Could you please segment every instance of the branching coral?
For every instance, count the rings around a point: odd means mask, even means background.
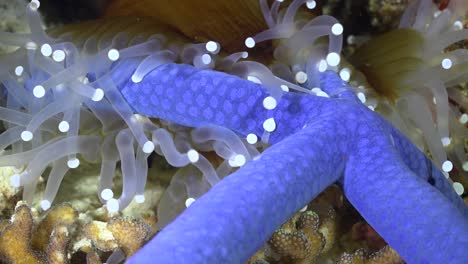
[[[86,32],[57,31],[54,38],[42,30],[38,13],[39,1],[34,0],[26,7],[32,33],[21,35],[1,33],[0,38],[19,49],[1,59],[0,70],[6,101],[0,109],[0,117],[5,123],[3,146],[10,148],[0,158],[0,165],[24,166],[25,170],[11,177],[12,185],[23,188],[24,199],[31,202],[38,179],[48,165],[52,166],[41,206],[45,210],[51,206],[61,181],[68,170],[76,168],[84,160],[101,163],[99,195],[109,213],[117,213],[132,202],[143,203],[146,198],[144,192],[148,169],[147,158],[153,151],[162,156],[174,167],[184,167],[173,179],[157,210],[169,214],[162,231],[141,250],[130,258],[129,263],[153,262],[160,263],[239,263],[245,261],[291,216],[332,183],[339,181],[346,196],[362,215],[407,262],[456,263],[468,257],[464,249],[468,246],[468,209],[445,177],[430,160],[386,120],[371,110],[375,108],[349,83],[351,72],[341,57],[343,26],[333,17],[321,16],[312,20],[294,19],[300,5],[315,8],[315,1],[293,0],[286,9],[280,9],[280,0],[269,6],[266,0],[259,1],[269,29],[247,38],[244,42],[249,49],[263,41],[280,39],[274,51],[275,63],[270,68],[257,62],[243,60],[249,55],[242,51],[224,57],[217,42],[188,44],[140,30],[151,25],[147,20],[123,19],[89,27]],[[127,255],[132,255],[150,231],[139,224],[131,225],[136,235],[127,237],[136,245],[128,245],[122,234],[120,221],[110,225],[90,226],[90,233],[117,233],[104,241],[106,249],[116,249],[118,242]],[[301,226],[308,242],[320,240],[314,216],[305,214]],[[290,234],[274,238],[276,249],[293,256],[309,257],[310,251],[294,249],[282,242]],[[112,183],[118,163],[122,172],[123,184],[121,196],[116,199]],[[216,168],[203,154],[214,152],[223,160]],[[410,9],[409,14],[425,18],[427,9]],[[445,127],[437,111],[437,127],[442,133]],[[110,257],[123,260],[123,252],[117,249]],[[58,231],[58,241],[66,242],[65,233]],[[447,240],[442,251],[436,241]],[[317,248],[328,247],[318,242]],[[463,81],[456,76],[452,81]],[[155,123],[150,118],[162,119]]]
[[[339,260],[338,264],[399,264],[404,263],[398,254],[392,249],[388,246],[386,246],[377,252],[372,254],[369,254],[362,250],[357,251],[352,254],[347,254],[343,255],[341,259]]]
[[[71,205],[67,204],[62,204],[62,205],[54,207],[52,211],[51,209],[44,218],[38,224],[34,229],[32,240],[32,245],[36,248],[46,253],[48,244],[53,243],[48,239],[52,239],[51,234],[55,229],[61,235],[57,235],[60,237],[64,236],[64,227],[73,225],[78,217],[78,213]],[[62,240],[64,238],[57,238],[56,241]]]
[[[307,263],[311,262],[314,258],[320,254],[325,244],[325,240],[322,235],[318,231],[319,219],[317,214],[310,211],[300,215],[297,225],[298,231],[289,227],[283,227],[276,231],[269,240],[268,243],[273,251],[283,256],[290,261],[300,259]]]
[[[147,239],[150,233],[150,229],[149,225],[139,220],[135,219],[117,217],[109,220],[107,223],[96,221],[89,223],[85,228],[87,237],[92,240],[95,247],[105,252],[121,249],[127,258],[131,256],[144,245],[143,244]]]
[[[21,204],[17,206],[12,217],[11,223],[5,224],[0,235],[0,255],[5,262],[18,264],[23,263],[40,263],[59,264],[68,263],[68,244],[71,238],[69,231],[70,226],[76,219],[76,212],[68,205],[63,205],[53,209],[49,213],[34,229],[33,226],[33,219],[30,208],[27,205]]]
[[[25,205],[21,205],[16,208],[10,224],[4,227],[0,235],[0,253],[3,259],[10,263],[29,263],[34,264],[45,263],[45,259],[43,255],[31,248],[31,237],[33,225],[33,219],[29,208]]]
[[[316,263],[319,257],[329,252],[338,239],[336,213],[332,206],[341,206],[342,202],[337,200],[342,194],[337,186],[333,185],[328,188],[312,201],[308,206],[303,208],[273,233],[267,242],[266,246],[261,249],[250,259],[248,263],[255,263],[255,261],[266,261],[269,263]]]
[[[44,218],[34,225],[30,207],[21,203],[16,209],[11,221],[5,220],[1,222],[2,231],[0,235],[0,256],[5,263],[38,263],[61,264],[70,263],[72,254],[79,252],[87,252],[88,263],[102,263],[98,252],[114,252],[107,260],[108,263],[114,263],[129,257],[142,247],[151,232],[148,224],[136,219],[120,217],[114,217],[105,223],[96,221],[89,223],[82,228],[94,246],[99,249],[97,253],[94,248],[82,244],[81,248],[73,248],[81,242],[76,240],[81,238],[82,226],[78,222],[77,212],[68,204],[64,204],[51,208],[47,213]]]

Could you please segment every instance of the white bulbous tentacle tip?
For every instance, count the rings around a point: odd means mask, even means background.
[[[134,84],[135,83],[140,83],[142,80],[142,78],[134,74],[131,76],[131,79]]]
[[[97,102],[101,101],[104,97],[104,91],[102,89],[98,88],[97,88],[94,93],[91,99],[95,102]]]
[[[155,148],[155,146],[153,142],[149,141],[148,141],[146,142],[145,142],[142,148],[142,151],[145,153],[149,154],[153,152]]]
[[[251,133],[247,135],[246,139],[249,144],[253,144],[252,145],[257,143],[258,142],[258,138],[255,134]]]
[[[320,60],[320,61],[317,66],[318,71],[321,72],[325,72],[327,70],[328,66],[328,64],[326,60]]]
[[[306,73],[302,71],[298,71],[295,76],[295,79],[297,83],[302,84],[306,83],[308,79],[308,77]]]
[[[441,141],[444,147],[446,147],[450,145],[451,143],[451,138],[449,137],[444,137],[440,139],[442,140]]]
[[[74,158],[67,161],[67,166],[72,169],[73,169],[77,168],[80,164],[80,162],[78,158]]]
[[[458,30],[462,30],[464,26],[463,27],[463,22],[462,22],[459,20],[458,20],[454,22],[453,25],[453,29],[457,31]]]
[[[331,27],[331,31],[333,35],[338,36],[342,34],[343,34],[344,29],[343,27],[340,23],[336,23]]]
[[[364,104],[365,103],[367,99],[364,93],[360,92],[358,92],[357,95],[358,98],[361,102],[362,103]]]
[[[40,6],[40,1],[38,0],[31,0],[29,4],[29,7],[33,10],[37,10]]]
[[[103,200],[107,201],[113,198],[113,194],[114,195],[112,190],[107,188],[102,190],[100,195]]]
[[[26,142],[31,141],[33,138],[33,133],[30,131],[26,130],[22,132],[21,135],[21,139]]]
[[[46,211],[47,210],[51,207],[51,202],[48,200],[42,200],[40,203],[40,205],[42,209],[42,210]]]
[[[62,50],[55,50],[54,52],[53,50],[52,56],[53,60],[57,62],[61,62],[65,60],[66,55],[64,51]]]
[[[459,182],[454,182],[453,185],[452,185],[455,191],[459,196],[463,195],[464,191],[465,193],[464,186]]]
[[[195,163],[198,162],[199,158],[199,154],[196,150],[192,149],[187,152],[187,156],[189,160],[191,163]]]
[[[119,59],[120,55],[119,51],[116,49],[111,49],[109,50],[107,55],[108,55],[109,60],[113,61],[117,61]]]
[[[210,55],[208,54],[204,54],[201,56],[201,60],[203,64],[208,65],[212,62],[212,59]]]
[[[205,47],[207,51],[213,54],[217,54],[220,50],[220,44],[214,41],[209,41],[207,42]]]
[[[141,204],[145,202],[145,196],[142,194],[138,194],[140,195],[135,195],[135,197],[134,198],[136,203]]]
[[[58,126],[59,131],[63,133],[65,133],[69,131],[70,126],[68,122],[66,121],[61,121]]]
[[[448,172],[452,171],[453,167],[453,163],[451,161],[447,160],[443,162],[442,165],[442,169],[443,171],[448,173]]]
[[[320,97],[324,97],[329,98],[329,96],[326,92],[322,91],[321,91],[316,94],[316,95]]]
[[[46,57],[47,57],[51,56],[53,51],[51,46],[49,45],[51,44],[45,43],[42,46],[41,44],[41,48],[40,50],[42,55]]]
[[[461,123],[462,125],[466,125],[464,124],[468,123],[468,114],[465,113],[461,115],[458,120],[460,124]]]
[[[11,186],[15,188],[19,188],[21,185],[21,175],[19,174],[15,174],[11,176],[10,181]]]
[[[316,88],[311,89],[311,92],[316,93],[314,94],[320,97],[325,97],[329,98],[329,95],[325,92],[319,88],[315,87]]]
[[[326,61],[328,65],[333,67],[339,65],[341,59],[339,54],[335,52],[332,52],[328,54],[326,58]]]
[[[264,108],[268,110],[272,110],[276,108],[277,104],[277,100],[273,97],[271,96],[267,96],[269,97],[264,98],[263,103]]]
[[[312,0],[308,0],[306,3],[307,8],[311,10],[315,8],[317,5],[316,1]]]
[[[350,80],[351,76],[351,70],[348,68],[344,68],[340,70],[339,75],[342,80],[346,82],[348,82]]]
[[[196,199],[194,198],[190,197],[186,199],[185,204],[186,208],[187,208],[193,204],[194,201],[195,203]]]
[[[464,161],[462,164],[462,167],[463,171],[468,171],[468,161]]]
[[[274,119],[275,118],[269,118],[265,120],[263,124],[263,129],[264,127],[265,131],[269,132],[273,132],[276,128],[276,123]]]
[[[259,84],[263,84],[262,83],[261,81],[258,77],[249,75],[248,77],[247,75],[247,80],[251,81],[251,82]]]
[[[441,62],[441,64],[442,68],[448,70],[448,69],[452,68],[453,65],[453,61],[449,58],[444,58]]]
[[[244,155],[240,154],[237,154],[232,157],[232,158],[228,160],[229,165],[232,167],[240,167],[246,164],[246,159]]]
[[[24,67],[20,65],[16,67],[15,70],[15,75],[19,77],[23,74],[24,70]]]
[[[25,44],[25,48],[29,50],[36,50],[38,46],[37,45],[35,42],[31,41],[30,41]]]
[[[249,38],[246,38],[245,42],[245,46],[248,48],[251,48],[255,47],[256,43],[254,39],[251,37],[247,37]]]
[[[120,208],[119,207],[119,201],[117,199],[111,198],[106,202],[106,206],[109,214],[113,214],[118,212]]]
[[[34,97],[39,98],[40,98],[44,97],[45,93],[45,88],[41,85],[36,85],[33,89],[33,93]]]

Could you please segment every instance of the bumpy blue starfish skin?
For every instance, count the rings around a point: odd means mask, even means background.
[[[211,190],[196,201],[133,257],[127,263],[243,263],[262,246],[275,229],[332,183],[339,181],[342,185],[346,196],[362,215],[408,263],[465,263],[468,257],[468,209],[456,194],[441,172],[405,137],[380,116],[359,103],[335,74],[329,72],[323,75],[321,86],[332,98],[328,98],[298,93],[287,93],[279,100],[276,109],[269,111],[262,106],[262,100],[269,94],[262,86],[227,74],[209,70],[199,70],[187,65],[168,64],[155,69],[138,85],[130,81],[121,87],[122,94],[138,113],[194,127],[213,124],[229,128],[244,136],[251,132],[261,136],[264,131],[261,123],[272,116],[278,125],[270,137],[271,146],[259,156],[214,186]]]

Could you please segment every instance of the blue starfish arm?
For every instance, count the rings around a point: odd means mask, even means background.
[[[199,70],[189,65],[171,64],[166,64],[154,70],[140,83],[129,81],[121,89],[123,95],[136,112],[147,116],[160,118],[191,127],[198,127],[213,124],[229,128],[244,136],[250,133],[260,136],[264,133],[263,122],[269,118],[274,118],[277,125],[276,129],[268,141],[273,144],[300,130],[309,119],[320,114],[324,105],[328,103],[327,98],[307,96],[303,94],[293,93],[284,94],[275,109],[271,111],[266,110],[261,103],[269,95],[264,87],[254,83],[225,73],[208,70]]]
[[[326,143],[335,139],[329,125],[316,126],[312,125],[274,145],[261,154],[257,159],[248,163],[240,169],[217,184],[207,193],[196,201],[142,249],[127,263],[145,263],[150,260],[154,263],[243,263],[270,237],[274,230],[308,202],[340,177],[344,167],[343,150],[338,144],[328,147]]]
[[[465,205],[463,201],[453,190],[453,188],[445,176],[428,157],[413,144],[400,132],[396,128],[389,126],[391,131],[392,141],[402,161],[414,174],[435,187],[447,197],[463,214],[466,219],[468,219],[468,206]]]
[[[354,152],[347,163],[344,179],[344,187],[345,195],[361,214],[394,249],[409,263],[465,263],[468,256],[468,220],[459,209],[440,192],[420,177],[416,176],[403,162],[386,138],[371,133],[368,138],[358,143],[358,151]],[[373,128],[367,127],[367,131],[371,132]]]
[[[226,127],[244,135],[250,133],[263,134],[262,121],[270,117],[277,121],[277,128],[270,137],[274,145],[262,154],[258,160],[249,163],[216,185],[205,195],[200,198],[128,262],[139,263],[150,259],[159,263],[203,263],[207,261],[215,263],[236,263],[246,260],[269,236],[278,226],[327,186],[339,178],[344,169],[347,154],[353,158],[346,165],[345,189],[360,212],[397,250],[402,250],[404,257],[410,260],[420,258],[421,251],[405,251],[398,243],[420,248],[430,248],[439,241],[448,241],[450,252],[460,255],[457,248],[465,242],[458,237],[468,237],[467,218],[462,216],[466,208],[447,183],[443,183],[443,175],[413,146],[384,120],[353,100],[333,99],[287,92],[280,100],[276,109],[269,112],[263,108],[262,101],[268,94],[261,86],[226,74],[207,70],[201,71],[185,65],[168,64],[153,71],[139,85],[129,82],[121,89],[123,95],[137,112],[149,116],[162,118],[189,126],[198,126],[214,124]],[[441,240],[430,238],[422,241],[410,238],[427,238],[419,233],[434,232],[441,236],[440,222],[435,224],[423,217],[438,215],[443,223],[458,232]],[[391,134],[396,148],[385,146],[376,152],[377,143],[373,148],[361,144],[375,133],[388,143]],[[392,159],[380,165],[393,170],[384,170],[376,175],[374,171],[358,167],[389,155]],[[407,235],[409,240],[401,241],[390,233],[395,228],[402,228],[401,234]],[[434,186],[439,188],[444,194],[427,183],[429,171],[436,176]],[[405,165],[401,160],[416,153],[416,159]],[[379,213],[386,215],[387,224],[381,225]],[[430,260],[439,251],[425,251]],[[393,209],[393,215],[383,212],[388,205]],[[359,189],[370,191],[367,196],[359,195]],[[366,126],[370,129],[364,133],[354,132]],[[399,172],[396,178],[392,179],[392,172]],[[332,88],[335,82],[324,82]],[[428,201],[420,205],[422,197]],[[429,206],[433,202],[440,208]],[[393,201],[393,191],[398,199]],[[385,185],[394,186],[390,191]],[[380,193],[370,193],[377,189]],[[212,113],[204,112],[210,108]],[[416,224],[411,223],[413,216]]]

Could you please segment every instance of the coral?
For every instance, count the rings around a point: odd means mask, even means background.
[[[69,242],[71,238],[69,232],[67,224],[60,223],[56,225],[56,226],[51,233],[49,241],[47,248],[47,263],[52,264],[58,264],[69,263],[68,258],[67,251]]]
[[[290,262],[293,260],[301,259],[305,263],[309,263],[320,254],[323,249],[325,244],[325,240],[322,235],[318,232],[319,216],[313,212],[309,211],[301,214],[299,217],[297,224],[297,231],[287,226],[284,226],[277,230],[268,241],[268,243],[274,252],[282,256],[282,258],[289,259],[284,261]]]
[[[265,245],[250,258],[247,263],[266,263],[270,264],[283,263],[297,264],[302,263],[335,263],[355,258],[364,263],[378,263],[383,258],[388,258],[396,263],[400,263],[401,257],[392,249],[386,243],[368,224],[364,223],[349,203],[345,199],[341,190],[337,185],[332,185],[296,214],[274,232]],[[313,248],[314,243],[318,247]],[[350,254],[345,252],[355,252]]]
[[[33,226],[33,221],[30,209],[27,205],[18,205],[11,219],[11,223],[3,228],[2,232],[0,234],[0,255],[3,260],[9,263],[22,264],[39,264],[46,263],[44,255],[31,248],[31,237]]]
[[[404,262],[398,254],[392,249],[387,245],[377,252],[370,254],[366,253],[365,250],[358,250],[352,254],[345,253],[337,263],[340,264],[403,264]]]
[[[123,255],[115,254],[117,258],[130,256],[140,249],[151,233],[149,225],[140,220],[127,217],[114,217],[105,222],[94,221],[83,226],[79,222],[77,211],[68,204],[62,204],[49,209],[43,218],[35,224],[29,206],[20,203],[16,209],[11,222],[6,220],[1,221],[0,250],[0,256],[5,263],[40,263],[61,264],[70,263],[72,258],[81,252],[85,253],[89,263],[102,263],[98,253],[122,250]],[[84,243],[80,237],[84,231],[92,242],[93,247]]]
[[[110,230],[108,230],[106,222],[94,221],[85,226],[86,236],[92,241],[94,246],[100,250],[105,252],[114,250],[118,247],[117,243]]]
[[[17,189],[10,185],[10,179],[11,175],[15,174],[18,170],[13,167],[1,167],[0,170],[0,212],[4,213],[14,209],[17,202],[22,199],[19,194]]]
[[[2,1],[0,7],[0,31],[13,32],[27,32],[28,27],[23,10],[24,1],[18,0],[13,0],[9,1]],[[0,54],[4,54],[4,53],[13,51],[16,48],[6,45],[0,44]]]
[[[119,247],[123,252],[127,258],[131,256],[144,245],[143,244],[147,239],[150,234],[150,226],[144,222],[140,220],[128,218],[116,217],[111,219],[106,223],[104,222],[94,221],[86,225],[85,228],[87,237],[92,240],[94,246],[100,250],[106,252],[115,250]]]
[[[368,0],[368,10],[371,17],[371,25],[377,28],[381,31],[388,30],[394,28],[398,25],[397,23],[398,19],[401,15],[410,0]]]
[[[69,204],[61,204],[48,211],[45,217],[38,223],[34,229],[32,239],[32,246],[46,253],[48,245],[53,244],[58,242],[63,243],[63,240],[68,236],[65,232],[66,227],[74,224],[78,217],[77,211]],[[54,237],[50,235],[55,231],[59,237],[55,242],[48,241]]]
[[[149,226],[145,223],[141,221],[135,219],[131,219],[113,218],[108,223],[108,228],[112,233],[119,246],[123,251],[128,258],[137,252],[136,251],[140,249],[146,241],[150,232]]]

